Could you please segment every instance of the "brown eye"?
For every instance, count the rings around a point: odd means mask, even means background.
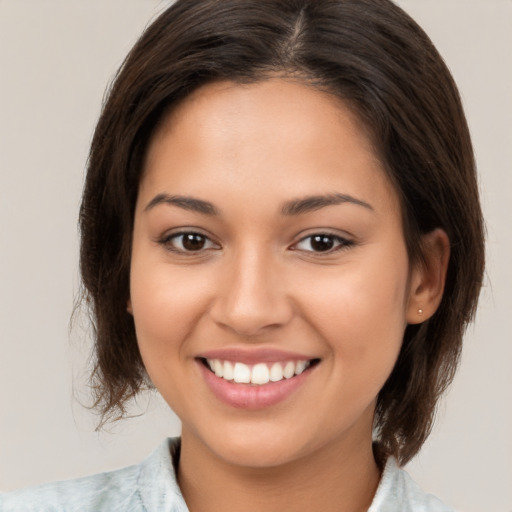
[[[354,242],[336,235],[326,234],[319,233],[305,237],[296,244],[295,248],[304,252],[325,253],[334,252],[341,249],[347,248],[355,243]]]
[[[322,252],[331,250],[334,246],[334,241],[333,237],[329,236],[321,235],[318,235],[311,237],[310,245],[313,250],[318,252]]]
[[[200,250],[204,248],[206,242],[206,238],[204,236],[194,233],[187,234],[181,235],[183,248],[188,251],[196,251]]]
[[[167,236],[158,242],[168,250],[179,253],[188,253],[199,252],[210,249],[219,248],[218,245],[213,242],[206,236],[202,234],[194,232],[180,232],[182,233],[177,233]]]

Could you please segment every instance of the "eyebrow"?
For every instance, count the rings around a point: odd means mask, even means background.
[[[219,216],[220,214],[219,210],[210,202],[188,196],[161,194],[157,194],[148,204],[145,209],[145,211],[151,210],[151,209],[160,204],[168,204],[176,206],[186,210],[208,215]]]
[[[282,215],[291,216],[299,215],[333,205],[337,205],[347,203],[354,204],[365,208],[374,211],[374,208],[368,203],[364,201],[347,194],[334,193],[332,194],[309,196],[303,198],[290,201],[284,204],[282,211]]]
[[[331,194],[308,196],[286,202],[282,208],[281,213],[286,216],[295,216],[318,210],[327,206],[338,205],[348,203],[363,207],[374,212],[374,208],[368,203],[364,201],[347,194],[334,193]],[[219,210],[210,202],[189,196],[173,195],[163,193],[155,196],[148,204],[145,208],[145,211],[151,210],[156,206],[162,204],[169,204],[190,211],[212,216],[220,216]]]

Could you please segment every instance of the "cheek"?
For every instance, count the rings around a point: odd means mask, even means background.
[[[360,261],[321,279],[311,279],[306,288],[308,292],[302,296],[303,305],[302,310],[307,317],[308,324],[312,325],[330,347],[338,366],[345,376],[350,375],[357,381],[364,379],[375,379],[375,383],[381,386],[394,365],[400,349],[406,324],[406,309],[408,284],[407,259],[403,254],[399,253],[385,261],[377,257],[378,263],[370,262],[363,266]]]
[[[168,265],[157,262],[141,265],[135,257],[132,262],[131,281],[131,299],[138,343],[146,365],[151,367],[154,358],[158,364],[163,364],[163,355],[167,361],[169,355],[182,356],[182,343],[197,324],[205,307],[207,290],[201,280],[201,272],[192,273],[175,267],[171,270]]]

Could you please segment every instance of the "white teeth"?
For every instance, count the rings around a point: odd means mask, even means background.
[[[298,361],[296,367],[295,371],[295,375],[299,375],[302,373],[303,373],[307,366],[307,362],[305,361]]]
[[[223,377],[223,365],[221,361],[216,359],[216,360],[213,361],[213,370],[216,376],[219,377]]]
[[[226,380],[233,380],[234,378],[234,370],[233,365],[230,361],[226,361],[224,362],[223,373],[223,378]]]
[[[251,383],[251,370],[249,366],[245,364],[237,362],[234,366],[233,378],[236,383]]]
[[[286,363],[286,364],[283,370],[283,376],[288,379],[294,376],[295,372],[295,363],[291,362]]]
[[[275,382],[279,381],[283,379],[283,369],[281,364],[279,363],[275,363],[271,366],[270,371],[270,381]]]
[[[267,365],[264,363],[260,363],[255,365],[252,369],[251,376],[251,383],[259,385],[267,384],[270,379],[270,372]]]
[[[222,361],[218,359],[207,359],[206,361],[210,369],[218,377],[239,383],[258,385],[264,385],[270,382],[277,382],[282,380],[291,378],[304,372],[310,365],[310,361],[305,360],[295,361],[268,363],[258,363],[252,366],[239,362]]]

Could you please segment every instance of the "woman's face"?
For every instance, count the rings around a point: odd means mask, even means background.
[[[131,271],[131,296],[128,307],[133,314],[142,358],[151,380],[182,421],[184,440],[207,448],[214,456],[239,465],[262,467],[293,461],[316,452],[370,443],[375,400],[398,356],[406,323],[416,310],[410,299],[412,282],[397,196],[355,116],[342,104],[326,94],[292,80],[274,79],[248,85],[215,82],[196,91],[174,110],[151,141],[136,206]]]

